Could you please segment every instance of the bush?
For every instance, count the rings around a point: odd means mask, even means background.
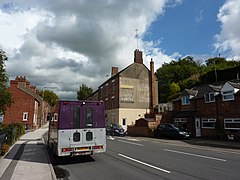
[[[0,131],[5,132],[6,134],[7,140],[6,138],[6,143],[8,146],[12,145],[15,141],[19,139],[19,137],[25,133],[25,128],[24,124],[20,123],[15,123],[17,124],[1,124],[0,127]],[[0,149],[2,149],[1,146]],[[5,146],[4,148],[6,148]]]
[[[10,147],[10,145],[5,143],[4,143],[1,148],[1,149],[0,153],[1,151],[0,155],[2,156],[5,155],[8,151]]]

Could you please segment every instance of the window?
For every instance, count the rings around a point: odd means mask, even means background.
[[[105,96],[108,96],[108,90],[109,86],[108,88],[108,82],[105,86]]]
[[[86,120],[86,127],[92,127],[93,125],[93,107],[87,107],[87,112],[86,117],[87,115]]]
[[[0,116],[0,123],[4,122],[3,121],[3,117],[5,116],[1,115]]]
[[[73,141],[75,142],[79,142],[80,140],[80,133],[78,132],[74,132],[73,135]]]
[[[204,128],[215,129],[216,121],[216,119],[202,119],[202,128]]]
[[[186,118],[175,118],[175,123],[179,123],[186,122]]]
[[[224,125],[225,129],[232,129],[235,130],[233,129],[240,130],[240,117],[239,119],[235,118],[236,119],[224,119]]]
[[[27,121],[28,119],[28,112],[23,112],[23,121]]]
[[[182,105],[186,105],[190,104],[189,96],[185,96],[183,97],[182,97],[181,101],[182,99]]]
[[[204,95],[205,97],[205,102],[207,103],[211,102],[215,102],[215,100],[214,93],[209,93]]]
[[[234,95],[232,90],[228,91],[222,92],[223,100],[224,101],[234,100]]]
[[[92,141],[93,139],[93,133],[89,131],[89,132],[86,133],[86,141]]]
[[[115,97],[113,96],[111,100],[111,108],[113,109],[115,105]]]
[[[112,93],[116,92],[115,91],[115,81],[113,81],[112,84]]]
[[[54,121],[57,121],[58,119],[58,114],[56,112],[54,115]]]
[[[75,129],[79,129],[80,127],[80,107],[74,107],[73,110],[73,128]]]

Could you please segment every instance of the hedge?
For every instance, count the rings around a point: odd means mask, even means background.
[[[0,124],[0,132],[1,134],[5,134],[5,137],[3,141],[1,142],[0,147],[0,154],[3,155],[7,152],[10,146],[16,142],[24,133],[25,135],[25,125],[21,123],[18,123],[14,124]]]

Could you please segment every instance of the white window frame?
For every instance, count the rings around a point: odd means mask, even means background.
[[[236,130],[240,130],[240,118],[228,118],[224,119],[224,129]],[[239,127],[236,128],[232,127],[227,127],[226,124],[239,124]]]
[[[234,96],[234,91],[233,90],[229,90],[227,91],[223,91],[222,93],[222,97],[223,101],[230,101],[235,99]]]
[[[2,122],[3,124],[4,119],[4,115],[2,113],[0,116],[0,122]]]
[[[54,121],[58,121],[58,114],[56,113],[54,113],[53,118]]]
[[[205,99],[205,103],[208,103],[215,102],[215,97],[213,92],[209,93],[207,93],[204,95]]]
[[[186,123],[187,122],[186,118],[176,118],[174,119],[175,123]]]
[[[22,121],[28,121],[28,112],[23,112],[23,116]]]
[[[190,103],[190,97],[188,96],[183,96],[181,99],[182,106],[183,105],[189,105]]]
[[[215,129],[216,125],[216,119],[212,118],[206,119],[208,118],[203,118],[202,121],[202,128],[207,129]],[[214,126],[213,127],[205,126],[203,125],[208,123],[214,123]]]

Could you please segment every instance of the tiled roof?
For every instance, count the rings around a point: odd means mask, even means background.
[[[20,89],[26,93],[33,97],[39,102],[43,101],[42,100],[42,97],[35,93],[29,89],[25,87],[23,83],[19,83],[19,89]]]
[[[240,89],[240,83],[238,82],[234,82],[228,81],[228,83],[234,87],[235,88],[236,88]]]

